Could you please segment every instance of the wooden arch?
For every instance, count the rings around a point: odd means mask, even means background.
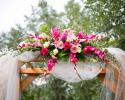
[[[44,67],[45,68],[33,67],[31,63],[31,62],[26,63],[28,64],[28,68],[23,68],[21,67],[19,71],[20,74],[27,74],[27,77],[24,78],[20,80],[20,85],[21,91],[25,90],[32,82],[35,78],[36,78],[41,74],[45,75],[50,74],[52,73],[46,69],[48,68]],[[114,82],[110,81],[111,80],[106,80],[106,82],[103,81],[106,73],[106,71],[111,70],[106,67],[103,69],[102,70],[98,76],[98,77],[102,82],[102,83],[108,87],[111,91],[115,93],[118,89],[117,88],[117,83],[120,81],[118,80],[123,81],[125,78],[121,75],[120,70],[119,68],[115,68],[114,66],[114,70],[113,68],[115,76],[116,77],[116,81]],[[112,82],[113,86],[110,86],[110,83]],[[125,100],[125,98],[123,99],[124,100]]]

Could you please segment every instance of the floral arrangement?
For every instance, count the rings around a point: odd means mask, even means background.
[[[72,62],[76,66],[78,61],[85,61],[87,58],[92,59],[94,60],[92,61],[105,61],[105,52],[99,49],[96,44],[100,39],[101,41],[101,36],[97,35],[94,35],[86,34],[83,32],[82,31],[78,32],[78,33],[71,29],[64,29],[62,32],[59,27],[55,27],[51,29],[49,34],[41,32],[42,33],[32,34],[34,33],[28,34],[28,36],[20,43],[19,43],[18,47],[20,51],[30,51],[28,50],[36,51],[40,51],[41,56],[42,56],[45,58],[47,58],[47,64],[49,72],[52,69],[56,62],[57,64],[58,62],[58,60],[68,61]]]

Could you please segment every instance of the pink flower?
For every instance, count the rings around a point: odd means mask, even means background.
[[[80,48],[78,45],[72,45],[72,48],[71,46],[70,50],[72,53],[76,53],[79,52]]]
[[[85,39],[90,40],[96,38],[96,35],[87,35],[85,38]]]
[[[51,34],[54,39],[58,39],[60,35],[60,29],[57,27],[55,27],[51,29]]]
[[[70,43],[71,42],[65,42],[64,45],[64,50],[69,50],[71,46]]]
[[[101,52],[99,49],[95,49],[94,54],[99,55]]]
[[[87,46],[83,49],[83,53],[86,54],[91,54],[95,49],[95,47],[91,46]]]
[[[34,45],[32,46],[37,47],[41,47],[43,45],[39,42],[36,42],[32,44]]]
[[[58,41],[56,45],[57,48],[62,49],[63,49],[64,46],[62,41]]]
[[[22,48],[26,47],[30,45],[30,43],[22,42],[20,42],[18,46],[21,48]]]
[[[80,32],[75,35],[79,38],[77,39],[82,39],[84,37],[84,33],[82,32]]]
[[[56,62],[56,60],[52,58],[48,60],[47,63],[48,70],[51,71]]]
[[[76,57],[76,53],[70,53],[70,61],[73,62],[76,66],[76,64],[78,61],[78,59]]]
[[[30,38],[35,38],[36,37],[34,33],[30,33],[30,35],[29,33],[27,37]]]
[[[103,52],[102,52],[97,56],[102,59],[105,57],[105,53]]]
[[[42,48],[40,52],[42,56],[44,56],[48,55],[49,50],[46,48]]]
[[[94,55],[95,53],[99,58],[103,59],[105,55],[106,54],[99,49],[97,49],[94,51]]]
[[[66,33],[62,33],[60,36],[60,40],[65,41],[67,36],[67,34]]]

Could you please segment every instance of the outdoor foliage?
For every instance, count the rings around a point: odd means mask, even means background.
[[[72,28],[78,31],[80,30],[86,33],[91,33],[93,32],[101,34],[105,36],[104,42],[99,43],[100,47],[106,47],[110,46],[119,47],[125,50],[125,44],[124,46],[125,40],[125,0],[81,0],[81,2],[77,2],[77,0],[69,0],[65,6],[65,11],[63,12],[58,13],[58,12],[48,5],[47,1],[43,0],[40,0],[37,8],[32,7],[32,14],[29,16],[25,16],[26,20],[25,21],[26,26],[27,27],[23,28],[19,25],[15,28],[16,27],[12,27],[10,31],[5,34],[3,33],[0,38],[0,50],[4,48],[12,48],[15,50],[17,49],[17,45],[21,40],[22,37],[26,36],[29,31],[32,31],[36,33],[39,32],[43,32],[48,33],[50,28],[54,26],[60,26],[62,29],[71,27]],[[98,79],[96,79],[88,81],[84,81],[77,83],[73,84],[51,77],[47,78],[47,84],[41,85],[42,86],[37,86],[33,84],[23,92],[21,96],[23,100],[100,100],[99,95],[99,94],[101,90],[101,85]]]

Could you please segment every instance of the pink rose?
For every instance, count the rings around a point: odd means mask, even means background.
[[[56,60],[52,58],[48,60],[47,63],[48,70],[51,71],[56,62]]]
[[[48,55],[49,50],[46,48],[42,48],[40,52],[42,56],[44,56]]]
[[[70,49],[71,52],[74,53],[80,52],[79,51],[81,48],[77,45],[72,45]]]
[[[95,49],[95,47],[91,46],[87,46],[83,49],[83,53],[86,54],[91,54]]]
[[[58,41],[56,45],[57,48],[62,49],[63,49],[64,46],[62,41]]]
[[[51,34],[54,39],[58,39],[60,35],[60,29],[57,27],[55,27],[51,29]]]
[[[64,50],[69,50],[71,46],[70,43],[71,42],[65,42],[64,45]]]

